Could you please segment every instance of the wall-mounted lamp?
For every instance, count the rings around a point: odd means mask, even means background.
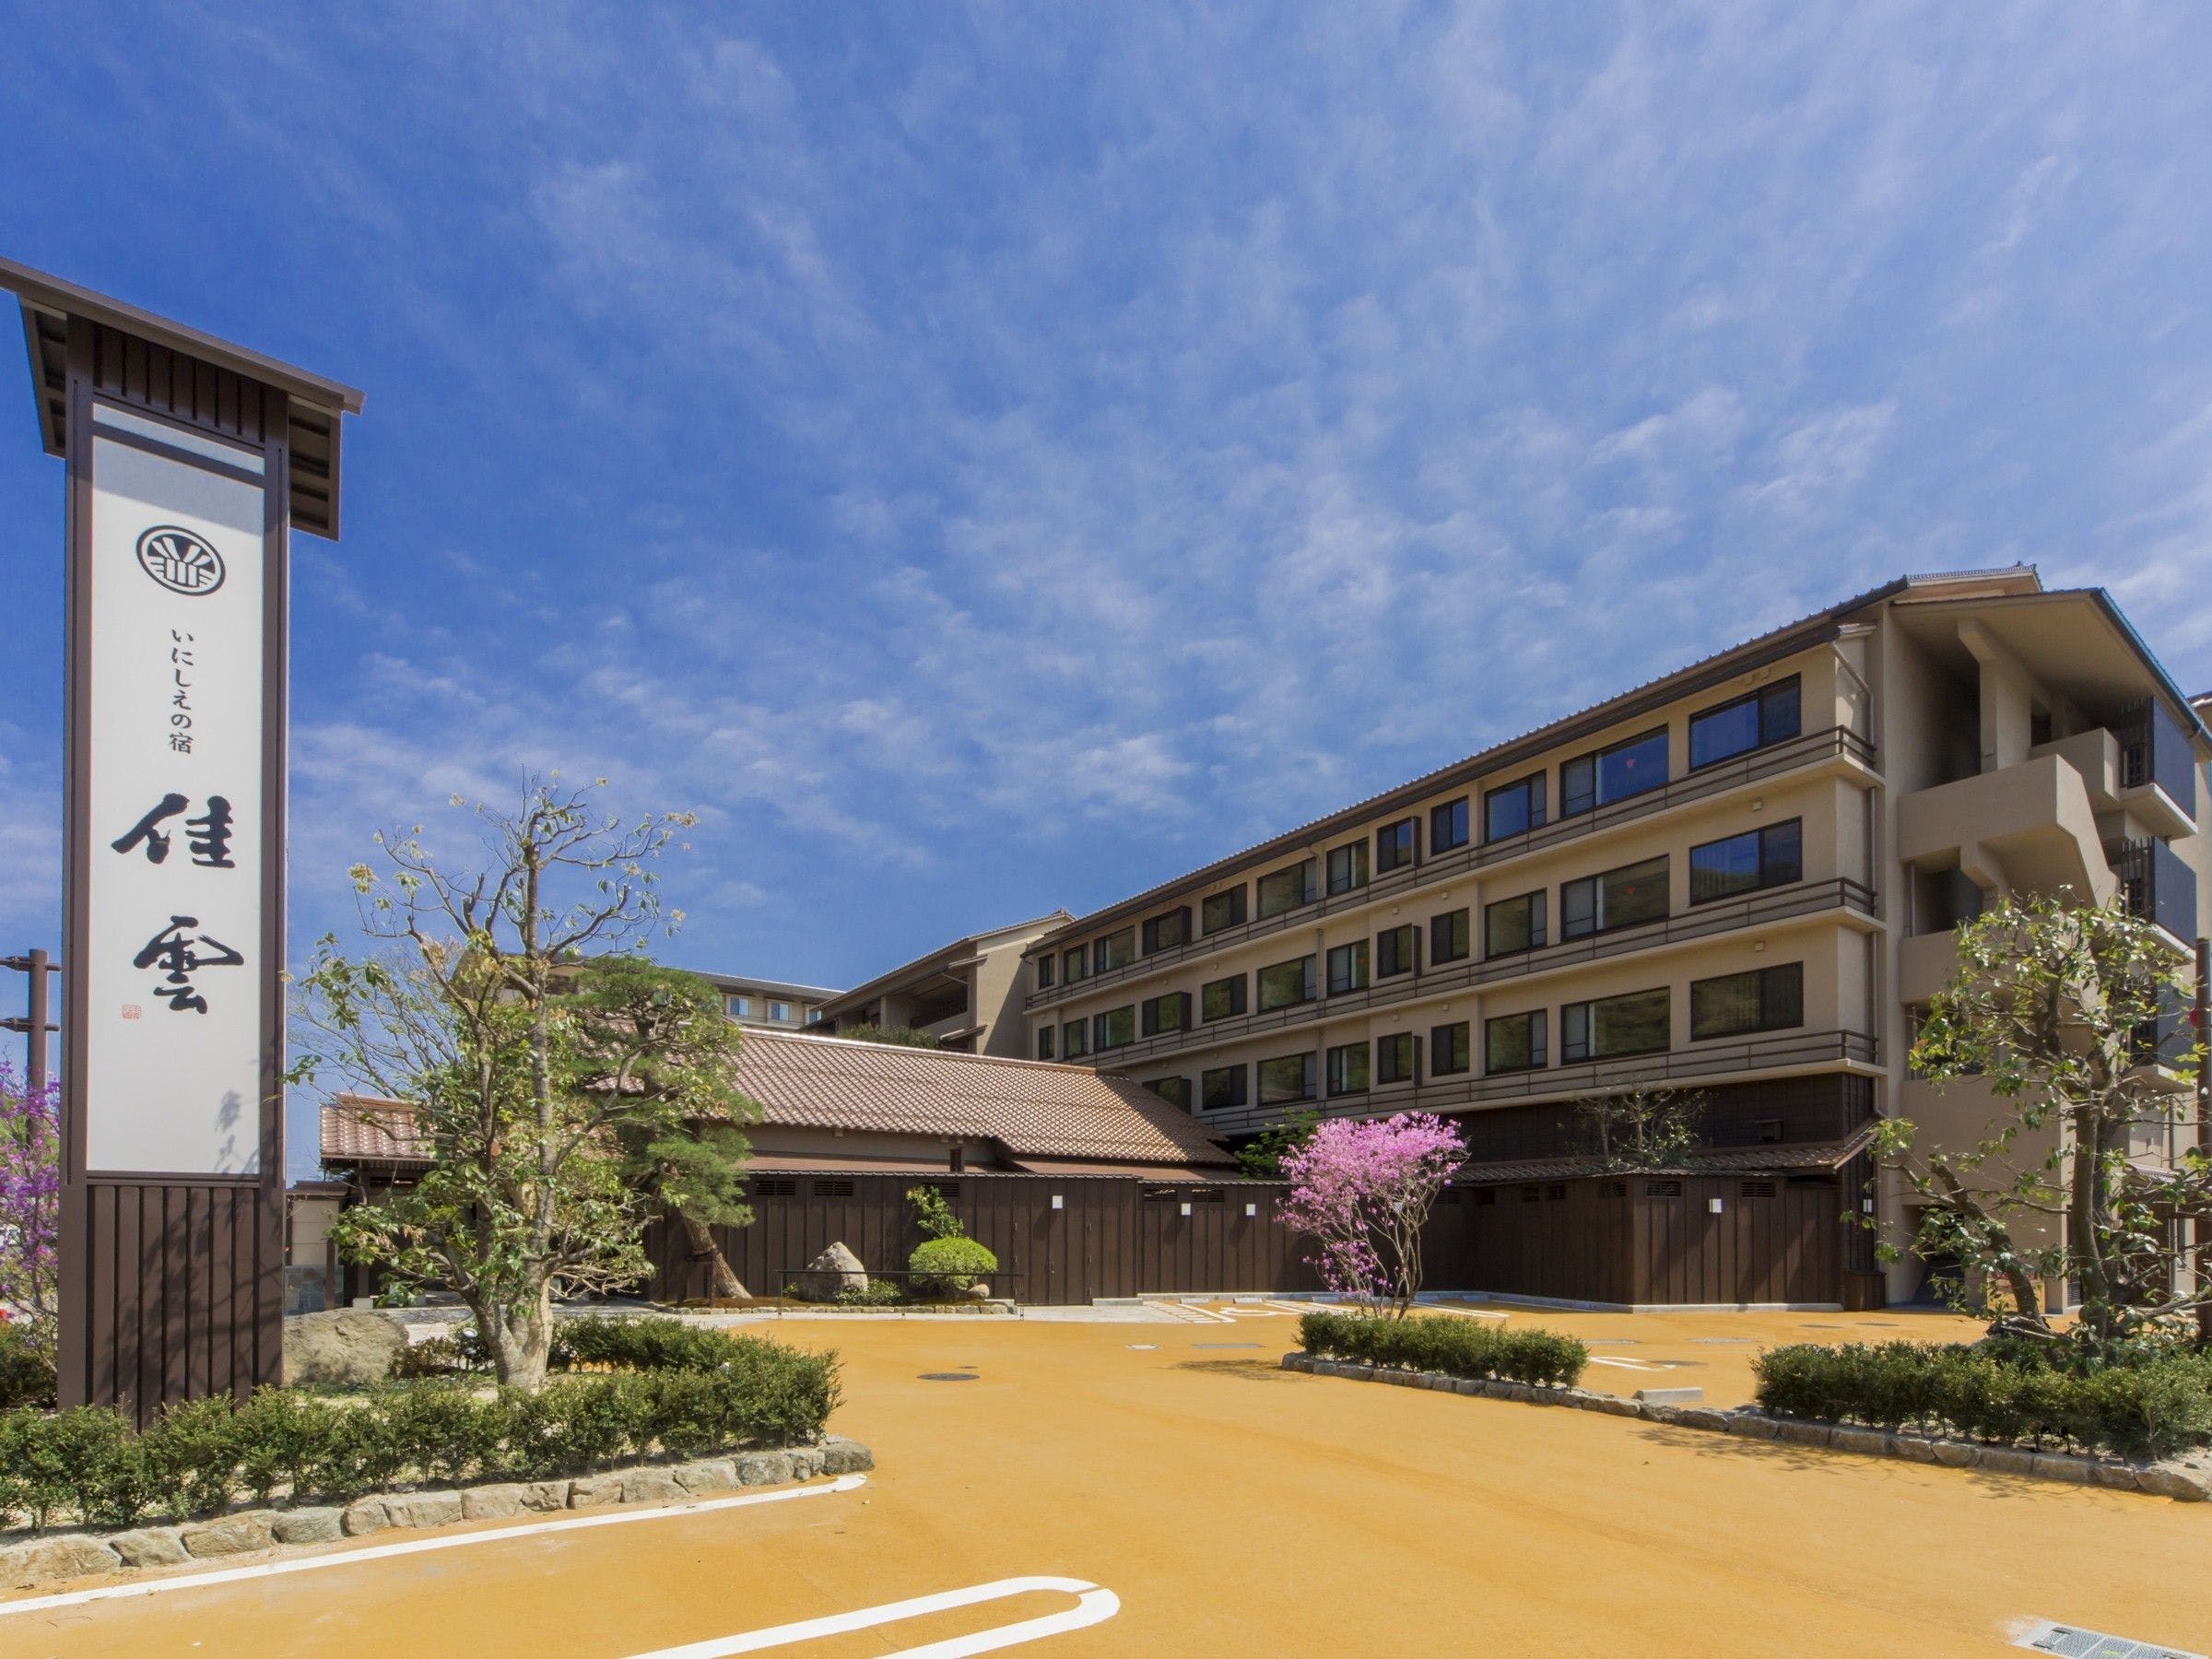
[[[1064,1196],[1058,1193],[1051,1195],[1051,1206],[1053,1210],[1057,1211],[1064,1209]]]
[[[1248,1202],[1245,1206],[1245,1214],[1248,1218],[1256,1218],[1258,1212],[1256,1203]]]
[[[1724,1200],[1718,1196],[1708,1199],[1708,1206],[1709,1213],[1717,1215],[1724,1213]]]
[[[1181,1215],[1187,1218],[1193,1214],[1193,1207],[1191,1203],[1186,1201],[1180,1204],[1180,1211]]]

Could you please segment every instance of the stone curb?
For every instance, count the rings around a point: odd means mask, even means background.
[[[244,1510],[205,1519],[112,1532],[55,1535],[0,1548],[0,1589],[27,1590],[63,1581],[324,1543],[394,1528],[429,1528],[471,1520],[622,1503],[678,1502],[752,1487],[773,1486],[874,1469],[873,1453],[858,1441],[832,1433],[813,1446],[751,1452],[675,1464],[639,1464],[569,1479],[485,1483],[465,1488],[371,1494],[347,1505]]]
[[[1731,1410],[1639,1401],[1575,1387],[1539,1386],[1491,1379],[1461,1379],[1360,1363],[1319,1359],[1300,1351],[1284,1355],[1281,1368],[1312,1375],[1384,1382],[1518,1402],[1572,1407],[1671,1426],[1726,1433],[1752,1440],[2059,1482],[2163,1496],[2189,1503],[2212,1500],[2212,1465],[2174,1461],[2148,1465],[2081,1454],[2037,1451],[1769,1415],[1754,1406]]]

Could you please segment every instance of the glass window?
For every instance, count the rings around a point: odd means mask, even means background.
[[[1376,831],[1374,863],[1378,875],[1414,864],[1417,854],[1417,820],[1410,816]]]
[[[1073,983],[1089,977],[1089,950],[1088,945],[1079,945],[1065,951],[1063,958],[1063,979],[1065,983]]]
[[[1135,961],[1136,955],[1136,936],[1135,928],[1124,928],[1096,942],[1094,952],[1097,971],[1103,973],[1124,967]]]
[[[1465,959],[1471,954],[1469,910],[1464,908],[1453,912],[1438,914],[1430,920],[1430,961],[1433,966]]]
[[[1665,855],[1563,884],[1561,889],[1562,937],[1572,938],[1663,919],[1668,914],[1669,858]]]
[[[1375,941],[1375,978],[1384,979],[1413,972],[1416,967],[1416,928],[1411,924],[1406,924],[1377,934]]]
[[[1793,1028],[1803,1025],[1803,963],[1792,963],[1694,982],[1690,985],[1692,1039],[1700,1039]]]
[[[1258,1008],[1264,1012],[1312,1000],[1315,994],[1315,958],[1308,956],[1261,969],[1258,974]]]
[[[1186,906],[1147,920],[1143,925],[1144,952],[1147,956],[1181,947],[1188,941],[1190,912]]]
[[[1486,956],[1492,958],[1515,954],[1540,947],[1547,943],[1547,896],[1542,890],[1486,905]]]
[[[1073,1061],[1088,1053],[1088,1023],[1085,1020],[1078,1018],[1065,1023],[1061,1027],[1061,1051],[1063,1059]]]
[[[1148,1037],[1183,1030],[1188,1026],[1189,998],[1186,993],[1171,993],[1147,1000],[1142,1006],[1142,1032]]]
[[[1055,1029],[1048,1024],[1037,1031],[1037,1059],[1048,1061],[1054,1059],[1054,1043]]]
[[[1377,1040],[1375,1047],[1375,1080],[1379,1086],[1415,1081],[1415,1039],[1410,1032],[1387,1035]]]
[[[1331,948],[1327,953],[1328,994],[1337,995],[1365,988],[1369,982],[1369,954],[1367,942],[1363,940]],[[1263,1006],[1266,1005],[1263,992]]]
[[[1186,1112],[1191,1109],[1191,1082],[1187,1077],[1170,1077],[1151,1080],[1145,1086],[1164,1100]]]
[[[1248,1067],[1241,1064],[1206,1070],[1202,1073],[1200,1097],[1204,1110],[1216,1110],[1241,1107],[1247,1103]]]
[[[731,995],[726,1000],[726,1010],[730,1017],[739,1018],[750,1018],[752,1008],[752,998],[742,995]]]
[[[1692,771],[1723,759],[1797,736],[1801,731],[1800,681],[1794,677],[1692,716],[1689,724],[1689,763]]]
[[[1546,1065],[1546,1010],[1538,1009],[1524,1013],[1490,1018],[1485,1021],[1485,1073],[1505,1073],[1540,1068]]]
[[[1539,772],[1515,783],[1485,793],[1486,841],[1493,841],[1524,832],[1546,823],[1546,778]]]
[[[1327,855],[1328,892],[1333,895],[1347,892],[1367,885],[1369,878],[1369,853],[1367,841],[1359,841],[1331,850]]]
[[[1241,885],[1227,891],[1206,897],[1201,905],[1201,925],[1203,934],[1209,935],[1228,928],[1242,924],[1246,919],[1246,889]]]
[[[779,1001],[771,1001],[768,1006],[769,1018],[773,1021],[789,1022],[792,1018],[792,1010],[790,1003]]]
[[[1242,1015],[1247,1007],[1247,987],[1245,976],[1239,974],[1203,984],[1201,992],[1201,1015],[1203,1021],[1209,1023]]]
[[[1430,845],[1431,856],[1464,846],[1468,841],[1468,800],[1465,796],[1432,808],[1430,815]]]
[[[1315,1055],[1309,1052],[1259,1062],[1259,1103],[1265,1105],[1310,1100],[1314,1096]]]
[[[1050,988],[1054,982],[1055,959],[1049,954],[1035,959],[1034,964],[1035,985],[1040,989]]]
[[[1665,987],[1570,1005],[1562,1008],[1562,1061],[1568,1063],[1665,1051],[1670,1046],[1670,991]]]
[[[1102,1051],[1125,1045],[1134,1041],[1135,1034],[1136,1010],[1135,1005],[1101,1012],[1094,1017],[1094,1041],[1096,1049]]]
[[[1313,896],[1314,865],[1311,859],[1259,878],[1258,885],[1258,916],[1265,918],[1278,914],[1311,901]]]
[[[1668,742],[1665,728],[1660,728],[1561,765],[1562,816],[1572,816],[1665,785],[1668,781]]]
[[[1796,882],[1803,877],[1801,820],[1792,819],[1690,848],[1690,903],[1697,904],[1748,891]]]
[[[1430,1071],[1433,1077],[1465,1073],[1470,1069],[1470,1023],[1465,1020],[1431,1027],[1429,1047]]]
[[[1364,1041],[1329,1049],[1326,1055],[1328,1091],[1331,1096],[1364,1092],[1370,1088],[1370,1056],[1368,1045]]]

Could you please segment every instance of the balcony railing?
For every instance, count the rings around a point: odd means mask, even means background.
[[[1684,1084],[1752,1072],[1784,1072],[1844,1065],[1879,1065],[1879,1041],[1870,1034],[1840,1030],[1792,1032],[1735,1041],[1705,1041],[1652,1055],[1483,1077],[1454,1077],[1320,1100],[1194,1112],[1208,1129],[1223,1135],[1253,1134],[1303,1110],[1316,1110],[1326,1117],[1355,1117],[1413,1110],[1444,1112],[1499,1104],[1559,1099],[1641,1083]]]
[[[1614,827],[1725,793],[1792,771],[1844,759],[1873,771],[1877,753],[1871,742],[1846,726],[1818,731],[1692,772],[1645,794],[1492,841],[1476,842],[1395,870],[1349,892],[1322,897],[1283,912],[1206,935],[1108,971],[1028,994],[1024,1010],[1032,1012],[1124,982],[1143,978],[1218,951],[1450,880],[1469,872],[1527,857]]]
[[[2155,783],[2185,816],[2193,817],[2195,809],[2194,760],[2189,735],[2159,702],[2138,704],[2112,727],[2120,748],[2123,788],[2134,789]]]
[[[2147,838],[2123,842],[2108,851],[2108,858],[2119,884],[2119,894],[2127,910],[2136,916],[2151,921],[2184,945],[2194,942],[2197,932],[2197,889],[2195,871],[2165,841]]]

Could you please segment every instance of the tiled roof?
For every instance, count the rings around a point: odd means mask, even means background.
[[[1472,1163],[1463,1167],[1453,1180],[1459,1185],[1486,1185],[1586,1178],[1599,1175],[1666,1176],[1725,1175],[1836,1170],[1866,1147],[1877,1126],[1871,1121],[1845,1139],[1814,1143],[1785,1143],[1695,1151],[1675,1165],[1651,1170],[1608,1170],[1600,1159],[1586,1155]]]
[[[735,1084],[761,1108],[762,1125],[992,1140],[1016,1160],[1030,1158],[1184,1167],[1231,1163],[1220,1143],[1189,1116],[1130,1078],[1076,1066],[765,1031],[749,1031],[740,1044]],[[411,1134],[411,1109],[404,1103],[342,1094],[323,1112],[323,1160],[331,1165],[422,1163],[428,1153]]]

